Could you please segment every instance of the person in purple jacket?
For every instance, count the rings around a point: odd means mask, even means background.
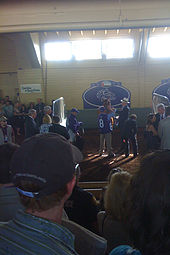
[[[111,134],[113,130],[112,124],[111,122],[111,118],[108,118],[108,114],[105,111],[105,107],[103,106],[102,105],[99,109],[100,112],[98,118],[98,126],[100,134],[100,144],[99,155],[102,155],[105,148],[105,142],[106,144],[106,145],[108,156],[115,156],[115,155],[112,151],[111,141],[112,139],[112,134]]]
[[[71,143],[75,142],[76,138],[77,133],[78,135],[79,127],[81,126],[82,122],[79,122],[76,117],[79,112],[76,108],[72,108],[71,111],[71,113],[67,119],[67,123],[66,124],[68,132],[70,136],[70,142],[73,142]]]

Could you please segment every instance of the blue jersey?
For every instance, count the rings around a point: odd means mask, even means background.
[[[102,114],[99,114],[98,119],[98,126],[101,134],[104,134],[112,132],[113,128],[112,127],[111,119],[109,117],[108,119],[108,114],[104,113],[100,113]]]

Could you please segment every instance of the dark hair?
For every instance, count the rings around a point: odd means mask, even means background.
[[[45,211],[56,206],[60,204],[61,201],[67,192],[67,185],[63,185],[65,186],[59,190],[55,193],[53,193],[49,195],[44,196],[38,199],[25,196],[23,194],[19,193],[21,203],[25,208],[27,210],[29,209],[33,211],[31,212],[37,211],[42,212],[40,211]],[[29,181],[23,181],[25,180],[18,182],[17,187],[18,187],[23,190],[31,192],[38,192],[40,189],[39,185],[36,184]]]
[[[132,178],[130,189],[130,198],[132,202],[130,207],[128,220],[130,231],[131,236],[135,246],[137,248],[141,251],[143,255],[156,255],[169,254],[170,248],[170,151],[158,151],[149,154],[144,157],[141,161],[140,168],[138,172]]]
[[[165,115],[168,116],[170,115],[170,106],[167,106],[165,109]]]
[[[148,125],[152,124],[152,120],[155,115],[154,113],[150,113],[147,117],[147,125]]]
[[[55,117],[54,115],[52,119],[54,123],[59,123],[60,121],[60,117],[57,115],[55,115]]]
[[[0,146],[0,182],[1,184],[5,184],[10,183],[10,161],[14,153],[19,147],[20,146],[12,143],[6,143],[1,145]]]

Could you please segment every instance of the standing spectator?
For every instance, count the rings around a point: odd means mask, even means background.
[[[8,142],[13,142],[14,144],[15,140],[15,136],[12,126],[7,124],[7,118],[5,116],[1,116],[0,119],[0,145]]]
[[[60,120],[59,116],[53,116],[52,121],[53,122],[49,129],[49,132],[55,133],[59,134],[63,136],[67,139],[71,138],[70,137],[69,134],[67,130],[64,126],[60,125]]]
[[[119,112],[118,125],[120,129],[121,141],[121,147],[119,151],[121,153],[123,150],[124,152],[124,144],[123,140],[124,130],[125,121],[128,120],[129,114],[130,109],[129,109],[128,105],[129,101],[128,103],[128,98],[124,98],[121,100],[122,106],[122,110]]]
[[[17,135],[22,135],[20,134],[21,124],[21,117],[20,106],[19,102],[16,102],[14,105],[14,112],[13,123],[14,127],[16,130]]]
[[[107,152],[109,156],[114,156],[113,152],[112,151],[111,140],[112,142],[112,134],[111,134],[113,129],[112,126],[111,119],[109,118],[108,120],[108,116],[106,112],[105,114],[105,109],[102,105],[99,110],[100,110],[100,113],[98,117],[98,126],[100,133],[100,145],[99,154],[102,155],[105,148],[105,142],[106,144]]]
[[[158,128],[160,120],[164,119],[165,117],[165,105],[162,103],[161,103],[157,105],[157,109],[158,113],[155,115],[156,119],[154,125],[155,129],[158,130]]]
[[[158,149],[160,145],[160,143],[157,130],[156,131],[155,126],[154,124],[156,120],[155,114],[151,113],[150,113],[147,118],[147,122],[146,127],[145,135],[147,146],[147,150],[149,151],[153,151]]]
[[[28,113],[30,109],[35,109],[35,104],[32,102],[31,101],[28,107]]]
[[[5,116],[8,120],[9,124],[10,123],[12,122],[13,114],[14,108],[13,110],[13,105],[9,103],[11,102],[9,101],[7,101],[6,100],[5,105],[3,109]]]
[[[166,149],[170,150],[170,106],[167,106],[165,112],[166,118],[161,120],[159,123],[158,130],[158,134],[161,140],[161,149],[165,150]]]
[[[30,109],[28,115],[26,119],[25,126],[25,138],[28,138],[35,135],[36,134],[40,133],[39,132],[37,125],[35,121],[35,119],[37,115],[37,114],[35,109]]]
[[[10,177],[10,161],[14,153],[19,147],[20,146],[12,143],[6,143],[1,145],[0,146],[0,222],[5,222],[10,220],[14,218],[16,213],[18,209],[23,209],[23,207],[20,203],[19,195],[18,194],[15,187],[14,186],[11,182]]]
[[[69,230],[61,225],[62,219],[62,215],[64,204],[71,194],[75,183],[75,163],[79,162],[82,158],[80,151],[72,145],[63,137],[56,134],[52,134],[47,134],[35,136],[25,141],[17,151],[15,152],[11,162],[12,176],[13,181],[20,196],[22,205],[25,207],[25,211],[18,211],[15,218],[7,223],[4,228],[1,224],[0,229],[1,236],[0,241],[0,246],[1,254],[40,254],[51,254],[76,255],[74,247],[74,236]]]
[[[4,115],[4,109],[3,111],[4,105],[4,100],[0,100],[0,116]]]
[[[82,123],[83,122],[79,122],[76,117],[79,112],[76,108],[72,108],[71,111],[71,113],[67,119],[67,123],[66,124],[68,132],[70,136],[70,142],[74,143],[76,140],[76,136],[79,130],[79,128]]]
[[[42,101],[42,99],[40,98],[37,99],[37,105],[36,103],[35,109],[37,112],[38,115],[40,112],[43,112],[45,105]]]
[[[131,142],[133,151],[133,156],[136,157],[137,155],[138,150],[137,137],[136,139],[137,131],[137,127],[136,122],[137,116],[134,114],[130,115],[130,117],[126,122],[125,120],[124,129],[124,133],[125,149],[125,157],[128,157],[129,155],[129,144],[130,146],[129,142]]]
[[[49,115],[45,115],[43,119],[43,123],[40,127],[40,134],[47,133],[48,133],[50,128],[52,124],[50,123],[52,123],[51,119]]]

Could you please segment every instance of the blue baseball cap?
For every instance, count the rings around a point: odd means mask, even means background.
[[[73,108],[72,107],[71,112],[75,112],[79,113],[79,111],[75,108]]]
[[[141,255],[140,251],[137,250],[132,248],[133,247],[131,247],[127,245],[121,245],[115,248],[111,251],[110,255]]]

